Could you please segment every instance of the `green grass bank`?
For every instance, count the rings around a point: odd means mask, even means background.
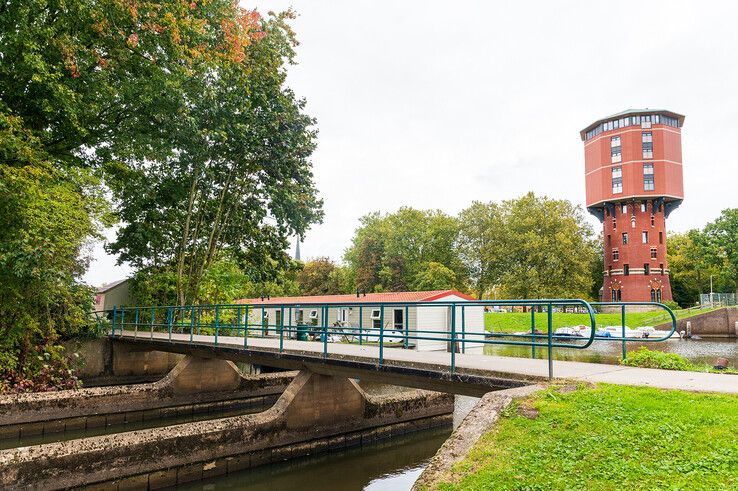
[[[513,312],[502,312],[498,313],[485,313],[485,327],[488,332],[508,333],[525,331],[529,332],[531,328],[531,313]],[[650,312],[626,312],[626,325],[631,328],[643,326],[652,326],[671,321],[666,311],[661,310]],[[552,316],[552,324],[554,329],[561,327],[590,324],[589,316],[585,314],[555,312]],[[613,325],[621,325],[621,313],[601,313],[594,316],[598,328]],[[540,331],[547,332],[547,313],[535,313],[535,327]],[[710,311],[710,309],[700,310],[690,310],[686,309],[674,311],[677,319],[684,318]]]
[[[595,388],[584,387],[568,392],[551,389],[514,403],[506,409],[494,429],[483,435],[465,459],[455,464],[443,482],[434,484],[434,489],[447,490],[512,489],[523,490],[576,489],[599,490],[640,489],[738,489],[738,396],[705,394],[608,385],[603,384]]]

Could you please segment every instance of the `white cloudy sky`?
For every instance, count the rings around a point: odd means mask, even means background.
[[[583,150],[578,131],[598,118],[629,108],[665,108],[687,115],[682,135],[686,201],[669,219],[670,230],[682,231],[714,219],[723,208],[738,206],[738,173],[736,145],[738,138],[738,29],[738,2],[626,1],[613,2],[485,1],[440,2],[424,1],[242,1],[243,6],[264,12],[292,7],[300,14],[293,24],[300,41],[296,66],[290,68],[289,85],[308,102],[306,110],[318,120],[318,148],[312,158],[318,187],[325,202],[325,221],[310,230],[302,247],[303,257],[329,256],[340,261],[361,216],[372,211],[391,212],[404,205],[456,213],[474,200],[501,200],[515,197],[529,191],[584,204]],[[94,285],[121,278],[128,272],[98,246],[86,280]]]

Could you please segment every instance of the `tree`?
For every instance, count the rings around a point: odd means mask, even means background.
[[[507,228],[504,220],[503,211],[497,203],[489,203],[473,202],[471,206],[462,211],[459,216],[459,234],[457,242],[458,253],[469,274],[470,286],[476,293],[478,299],[482,299],[491,287],[501,283],[506,267]]]
[[[434,262],[429,262],[424,264],[416,274],[413,283],[413,289],[418,291],[431,290],[445,290],[455,288],[458,283],[456,273],[447,267],[440,263]]]
[[[426,211],[403,207],[395,213],[382,216],[376,212],[361,218],[361,225],[356,231],[351,245],[345,253],[345,259],[352,271],[359,289],[367,291],[401,291],[415,288],[416,277],[432,262],[442,265],[454,273],[456,278],[455,287],[464,289],[466,277],[465,269],[457,253],[455,246],[458,235],[458,223],[456,219],[440,211]]]
[[[303,113],[304,104],[285,85],[285,63],[292,61],[294,39],[283,14],[260,23],[264,38],[245,47],[245,59],[235,63],[228,60],[187,81],[188,106],[186,117],[170,122],[167,140],[170,151],[144,160],[136,159],[110,169],[112,187],[121,219],[125,222],[109,250],[139,269],[173,266],[176,272],[176,302],[181,305],[200,301],[200,285],[218,258],[227,254],[257,284],[273,280],[290,262],[284,252],[289,236],[304,234],[309,226],[322,218],[321,202],[316,195],[309,158],[315,146],[314,120]]]
[[[585,220],[581,208],[565,200],[556,200],[529,193],[522,197],[502,203],[507,233],[507,266],[503,281],[505,294],[513,298],[567,298],[588,297],[592,287],[591,265],[596,259],[592,230]]]
[[[713,222],[707,224],[705,228],[705,233],[709,240],[708,256],[713,264],[718,265],[733,282],[738,297],[738,208],[722,210],[720,216]]]
[[[228,0],[207,2],[87,0],[30,0],[21,2],[0,2],[0,207],[0,284],[0,379],[14,381],[0,390],[26,390],[40,380],[63,387],[69,377],[49,375],[50,364],[34,362],[59,353],[53,342],[88,328],[92,291],[79,282],[86,267],[89,242],[102,227],[112,224],[102,179],[108,177],[116,197],[123,193],[172,193],[168,200],[188,195],[175,187],[176,180],[147,181],[149,169],[190,159],[198,163],[198,143],[207,141],[206,159],[217,159],[240,148],[240,159],[260,162],[251,174],[222,179],[222,174],[191,173],[203,181],[213,180],[211,202],[224,203],[205,215],[199,226],[213,230],[215,238],[206,243],[208,266],[219,259],[218,236],[228,234],[247,234],[255,246],[237,250],[241,264],[245,257],[269,258],[264,268],[280,269],[287,261],[273,254],[285,233],[300,232],[319,215],[309,170],[301,172],[284,161],[302,161],[312,148],[311,120],[299,114],[301,105],[283,85],[283,60],[291,57],[292,34],[286,23],[289,12],[266,20]],[[239,189],[238,179],[251,179],[251,187],[264,187],[281,198],[266,204],[251,192],[248,213],[251,220],[271,219],[275,223],[257,230],[229,228],[227,200],[217,200],[227,186]],[[179,243],[178,236],[144,225],[137,231],[149,233],[150,241],[132,241],[131,257],[159,251],[162,244]],[[129,219],[179,220],[165,202],[160,208],[128,214]],[[246,112],[258,121],[234,118],[232,133],[221,121],[224,110]],[[263,105],[243,105],[246,90],[263,99]],[[212,106],[213,118],[202,101],[212,101],[216,93],[226,101]],[[244,142],[244,123],[258,129]],[[151,261],[152,273],[160,274],[164,261]],[[265,162],[274,163],[275,172],[261,172]],[[265,138],[264,133],[280,133],[276,139]],[[192,242],[203,237],[183,234]],[[221,122],[210,127],[210,118]]]
[[[324,295],[345,293],[342,289],[342,281],[340,268],[332,261],[326,257],[320,257],[306,262],[296,278],[302,295]]]

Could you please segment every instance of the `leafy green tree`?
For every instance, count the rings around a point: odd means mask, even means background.
[[[196,254],[210,266],[220,258],[221,235],[250,236],[248,246],[237,250],[239,263],[260,264],[265,271],[279,270],[288,261],[273,254],[286,232],[301,233],[320,213],[306,159],[312,149],[312,121],[301,114],[302,105],[283,84],[283,63],[292,57],[292,32],[286,23],[290,12],[266,20],[228,0],[205,2],[88,0],[31,0],[20,2],[0,2],[0,221],[0,375],[4,382],[0,390],[26,390],[44,384],[63,387],[66,382],[47,358],[58,359],[60,351],[53,346],[56,339],[88,329],[92,292],[79,282],[87,266],[89,243],[101,228],[111,224],[102,180],[107,174],[115,195],[122,203],[127,193],[158,193],[166,198],[133,212],[121,206],[120,213],[126,220],[152,222],[137,230],[148,238],[130,240],[129,258],[155,256],[141,263],[159,280],[150,293],[166,286],[165,275],[178,260],[159,252],[168,244],[190,244],[202,240],[203,234],[177,234],[153,226],[158,222],[182,218],[167,202],[178,199],[187,203],[189,187],[178,188],[176,179],[152,177],[154,168],[188,162],[191,178],[214,184],[192,201],[193,227],[213,231]],[[242,190],[250,186],[279,197],[267,202],[259,193],[244,193],[249,223],[274,222],[267,226],[244,228],[225,217],[243,213],[245,208],[229,207],[228,189]],[[226,171],[210,172],[204,162],[219,161],[232,153],[241,161],[257,162],[246,170],[232,166],[231,178]],[[176,293],[181,290],[183,274],[175,267]],[[223,122],[223,112],[233,111],[232,128]],[[207,213],[199,214],[201,202],[209,202]],[[192,266],[201,279],[207,268]],[[244,124],[255,129],[245,140]],[[189,282],[190,291],[200,291]],[[254,99],[245,101],[247,91]]]
[[[470,287],[475,291],[478,299],[482,299],[490,288],[501,283],[507,266],[507,229],[502,208],[499,204],[493,202],[487,203],[473,202],[471,206],[463,210],[459,216],[459,233],[457,244],[458,253],[469,274]]]
[[[351,246],[346,250],[345,259],[352,271],[358,288],[367,291],[400,291],[415,288],[415,281],[418,274],[427,268],[427,264],[433,262],[443,265],[454,273],[456,280],[456,287],[465,289],[466,272],[455,247],[458,234],[458,223],[456,219],[440,211],[426,211],[403,207],[395,213],[382,216],[376,212],[361,218],[361,226],[356,230]]]
[[[713,222],[709,223],[705,228],[705,233],[709,240],[708,242],[709,246],[708,252],[711,262],[719,267],[732,281],[738,296],[738,208],[727,209],[722,211],[720,216]]]
[[[139,269],[166,266],[175,267],[177,303],[181,305],[200,301],[200,284],[221,255],[232,257],[255,284],[273,280],[290,262],[284,253],[290,236],[303,234],[310,225],[322,218],[321,202],[316,196],[309,157],[315,146],[314,120],[303,113],[304,103],[285,86],[285,64],[292,60],[295,41],[283,15],[261,22],[263,40],[244,47],[246,61],[209,66],[207,72],[187,82],[189,104],[186,116],[170,123],[168,142],[171,147],[169,153],[131,161],[110,169],[112,187],[121,219],[125,222],[109,250]]]
[[[458,283],[456,273],[442,264],[437,262],[429,262],[421,266],[423,267],[416,273],[413,283],[413,289],[417,291],[432,290],[443,290],[455,288]]]
[[[320,257],[306,262],[301,270],[297,275],[297,280],[302,295],[321,295],[345,293],[342,288],[341,268],[327,257]]]
[[[523,197],[501,203],[505,216],[505,227],[507,231],[507,268],[503,280],[504,290],[507,296],[514,298],[567,298],[588,297],[592,289],[591,265],[596,259],[592,229],[585,220],[581,208],[573,205],[568,200],[557,200],[528,193]]]

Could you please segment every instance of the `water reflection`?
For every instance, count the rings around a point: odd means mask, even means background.
[[[704,363],[713,364],[718,357],[726,357],[732,365],[738,367],[738,339],[732,338],[705,338],[697,340],[692,339],[688,340],[676,339],[660,342],[627,341],[626,346],[627,352],[632,352],[644,345],[647,349],[679,354],[695,363]],[[618,341],[595,340],[591,346],[585,349],[554,348],[554,359],[600,363],[618,364],[621,358],[622,343]],[[522,357],[531,357],[531,348],[522,346],[488,345],[484,349],[485,354],[492,355]],[[547,358],[546,348],[538,347],[536,351],[536,358]]]

